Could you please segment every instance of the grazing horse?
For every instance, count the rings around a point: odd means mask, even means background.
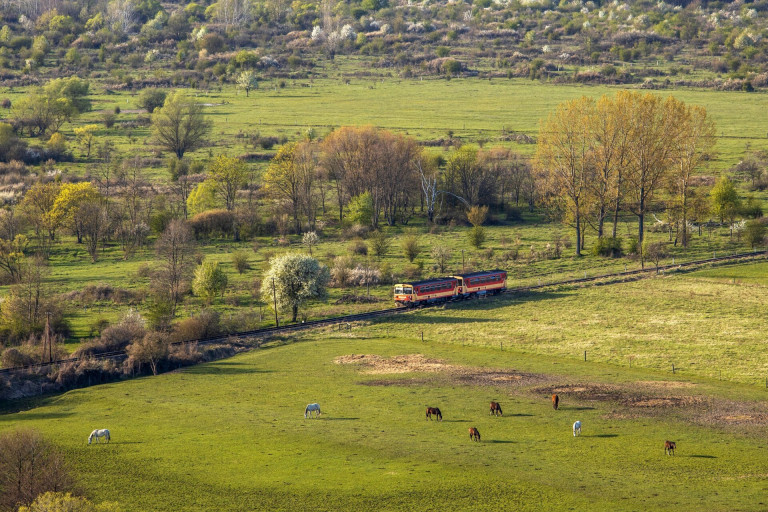
[[[437,421],[442,421],[442,415],[440,409],[436,407],[427,407],[426,412],[426,419],[431,420],[433,414],[435,416]]]
[[[494,415],[495,416],[503,416],[503,413],[499,403],[497,402],[492,401],[491,403],[490,401],[490,414]]]
[[[105,429],[97,429],[92,431],[88,438],[88,444],[90,445],[95,437],[97,443],[99,443],[101,438],[105,438],[107,443],[110,441],[110,434],[109,430]]]
[[[320,407],[318,403],[311,403],[306,406],[304,416],[305,414],[305,418],[310,417],[312,417],[312,411],[316,412],[315,418],[316,417],[318,417],[321,413]]]
[[[665,441],[665,454],[670,455],[674,455],[674,452],[676,448],[676,443],[671,441]]]
[[[574,436],[581,435],[581,423],[580,421],[576,421],[573,425],[573,434]]]
[[[477,428],[473,427],[469,427],[469,436],[471,440],[475,441],[480,442],[481,440],[480,434]]]
[[[557,394],[553,394],[551,398],[552,399],[552,403],[554,410],[557,410],[559,405],[559,398]]]

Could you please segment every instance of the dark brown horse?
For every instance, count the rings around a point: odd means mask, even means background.
[[[671,441],[665,441],[665,454],[670,455],[674,455],[674,452],[676,448],[676,443]]]
[[[559,403],[559,398],[557,394],[553,394],[551,398],[553,407],[556,411],[558,409]]]
[[[442,415],[440,409],[435,407],[427,407],[426,412],[426,419],[431,420],[433,415],[436,417],[436,420],[441,421],[442,419]]]
[[[473,427],[469,427],[469,436],[471,440],[475,441],[480,442],[481,440],[480,434],[477,428]]]
[[[495,416],[503,416],[503,413],[499,403],[497,402],[492,401],[491,403],[490,401],[490,414],[494,415]]]

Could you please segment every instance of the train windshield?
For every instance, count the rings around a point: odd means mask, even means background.
[[[412,287],[410,286],[405,286],[399,285],[395,287],[395,289],[394,293],[397,294],[409,294],[413,293]]]

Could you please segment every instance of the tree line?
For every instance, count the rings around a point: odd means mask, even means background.
[[[697,186],[696,178],[712,158],[715,141],[715,125],[703,107],[687,105],[671,96],[665,99],[655,95],[620,90],[615,96],[604,96],[597,100],[585,97],[563,103],[542,122],[535,160],[537,173],[543,183],[548,205],[561,213],[564,220],[572,225],[576,236],[576,252],[579,256],[584,246],[585,229],[589,224],[595,226],[598,237],[604,237],[606,222],[611,226],[610,238],[616,239],[620,212],[626,211],[636,216],[638,223],[637,240],[641,246],[644,238],[646,218],[656,207],[654,202],[663,192],[667,213],[677,226],[681,244],[687,247],[689,220],[702,220],[708,212],[707,191]]]

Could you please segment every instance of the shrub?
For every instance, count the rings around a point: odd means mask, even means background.
[[[122,318],[120,322],[104,329],[101,335],[98,339],[85,343],[73,353],[73,357],[81,357],[106,352],[122,350],[135,341],[142,338],[146,333],[145,321],[141,315],[135,312],[130,312]]]
[[[242,250],[239,250],[232,253],[232,261],[235,268],[238,273],[242,274],[250,268],[247,252]]]
[[[372,234],[369,240],[369,244],[374,254],[377,258],[381,258],[385,256],[389,249],[391,241],[382,230],[378,230]]]
[[[622,242],[622,238],[604,237],[599,237],[596,242],[592,250],[592,253],[597,256],[612,257],[619,257],[623,255]]]
[[[406,236],[403,240],[402,245],[405,255],[409,262],[413,262],[421,251],[418,241],[415,235],[410,234]]]
[[[156,332],[148,332],[144,337],[128,346],[127,350],[130,360],[140,365],[145,363],[149,364],[154,375],[158,375],[158,363],[167,357],[169,350],[169,341],[166,335]]]
[[[468,238],[471,245],[477,249],[481,248],[486,239],[485,229],[482,226],[476,225],[468,232]]]
[[[210,309],[203,309],[200,313],[194,316],[186,318],[177,322],[172,331],[171,336],[171,341],[186,341],[210,338],[217,336],[221,333],[220,322],[220,315],[217,311]]]
[[[332,285],[336,287],[345,288],[351,284],[351,271],[354,265],[352,258],[348,256],[340,256],[335,258],[331,269]]]
[[[753,248],[765,244],[766,228],[759,220],[751,220],[746,223],[744,232],[745,242]]]
[[[192,287],[194,293],[205,301],[210,304],[216,295],[223,294],[227,284],[227,276],[220,268],[218,262],[212,261],[204,261],[195,271]]]
[[[145,88],[140,92],[137,103],[140,108],[146,109],[148,113],[152,113],[155,109],[163,106],[166,96],[166,92],[160,89],[152,88]]]
[[[208,238],[214,236],[229,236],[233,233],[234,223],[234,214],[230,211],[223,209],[214,209],[205,211],[194,216],[189,222],[192,227],[196,238]]]
[[[368,246],[363,240],[358,240],[351,244],[349,249],[352,254],[358,255],[367,256],[368,252]]]

